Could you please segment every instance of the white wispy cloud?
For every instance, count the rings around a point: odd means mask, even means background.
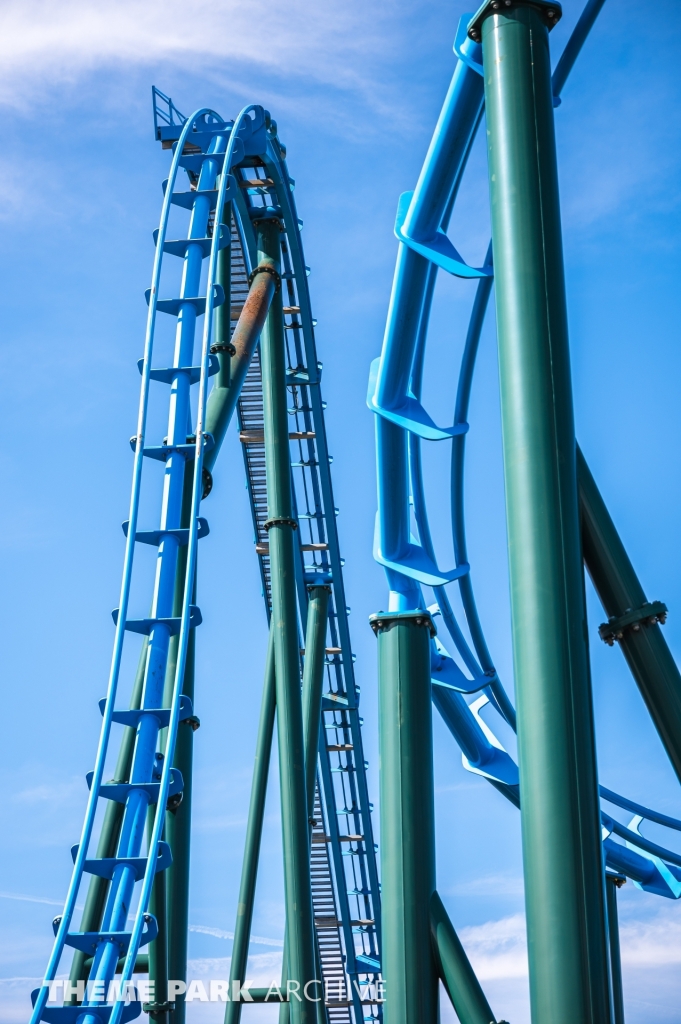
[[[681,907],[675,902],[670,904],[665,901],[653,919],[642,921],[628,921],[620,923],[620,935],[622,958],[625,967],[660,967],[664,965],[681,964]]]
[[[189,931],[192,932],[210,935],[219,938],[232,940],[235,937],[233,932],[207,926],[195,925],[189,925]],[[252,935],[249,940],[253,943],[278,947],[283,947],[284,943],[282,939],[273,939]]]
[[[521,913],[475,926],[466,927],[459,930],[460,939],[480,980],[524,977],[527,973],[527,957],[525,919]]]
[[[200,62],[202,74],[219,68],[234,71],[234,62],[286,74],[289,79],[306,78],[341,89],[357,90],[368,96],[374,93],[377,82],[372,72],[378,54],[386,51],[388,25],[396,20],[398,4],[368,8],[357,0],[311,5],[303,0],[291,0],[285,5],[269,5],[265,16],[247,0],[231,0],[217,5],[207,0],[148,0],[143,5],[136,0],[112,0],[104,5],[94,0],[63,0],[58,5],[45,0],[6,0],[0,7],[0,103],[20,106],[31,93],[62,84],[74,84],[93,70],[124,65],[148,66],[169,60],[195,73]]]
[[[452,887],[448,887],[447,892],[453,894],[475,896],[522,896],[524,889],[523,879],[519,876],[504,875],[494,874],[459,883]]]
[[[73,777],[69,780],[57,781],[53,784],[40,784],[17,791],[11,798],[14,803],[31,805],[44,803],[59,804],[76,796],[82,796],[84,786],[82,777]]]
[[[465,927],[458,930],[463,945],[480,980],[509,979],[527,976],[527,951],[525,917],[519,913],[480,925]],[[622,958],[625,969],[660,968],[674,964],[681,964],[681,909],[676,902],[664,901],[653,917],[621,921],[620,938]]]
[[[268,985],[273,978],[278,976],[282,961],[282,953],[278,952],[249,955],[248,966],[249,981],[256,987],[262,984]],[[231,960],[230,956],[223,958],[196,958],[188,961],[188,977],[208,977],[223,978],[228,977]]]
[[[64,904],[63,900],[59,901],[51,898],[20,893],[0,892],[0,898],[18,901],[45,904],[58,907],[63,908]]]

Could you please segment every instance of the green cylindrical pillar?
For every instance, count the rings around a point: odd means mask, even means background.
[[[548,28],[561,15],[558,4],[512,0],[511,5],[487,2],[470,22],[469,33],[482,39],[499,352],[521,800],[532,1020],[537,1024],[608,1024],[609,1006],[605,906],[592,700],[588,654],[576,477],[576,459],[552,96]]]
[[[194,733],[200,723],[195,715],[179,723],[172,765],[181,772],[184,784],[181,801],[166,814],[166,839],[171,849],[173,861],[166,873],[167,979],[187,981],[188,933],[188,918],[190,866],[193,757]],[[195,649],[196,629],[189,631],[184,677],[180,691],[189,697],[194,705],[195,693]],[[177,661],[179,636],[171,637],[165,678],[164,707],[171,707]],[[186,546],[179,549],[177,565],[173,615],[181,615],[184,593],[187,550]],[[185,473],[181,523],[183,527],[189,527],[194,469],[189,465]],[[184,1024],[187,1015],[184,995],[174,997],[175,1007],[172,1016],[172,1024]],[[192,601],[196,603],[196,576],[192,590]],[[165,729],[161,734],[161,749],[165,750]]]
[[[385,1024],[438,1024],[438,977],[431,941],[430,904],[435,888],[434,800],[430,660],[430,635],[435,632],[429,612],[413,611],[398,613],[381,613],[371,616],[371,624],[378,637],[382,935],[381,970],[386,985]]]
[[[577,461],[584,561],[608,618],[615,621],[633,611],[640,611],[640,618],[622,629],[618,641],[675,771],[681,782],[681,674],[654,615],[646,617],[649,608],[646,596],[583,455],[578,448]]]
[[[154,1010],[151,1016],[155,1024],[168,1024],[168,1009],[161,1009],[168,1006],[168,998],[167,899],[166,872],[158,872],[154,879],[148,911],[155,917],[158,927],[157,937],[148,945],[148,968],[149,978],[154,984],[154,998],[151,1004],[159,1008]],[[147,816],[147,837],[152,834],[156,809],[156,805],[150,805]],[[162,836],[165,840],[165,830]]]
[[[453,927],[438,892],[434,892],[431,898],[430,912],[432,941],[440,966],[439,972],[456,1012],[460,1024],[494,1024],[495,1018],[463,947]]]
[[[272,604],[271,629],[274,635],[277,715],[285,887],[288,972],[289,983],[298,982],[301,999],[292,998],[290,1008],[292,1024],[308,1024],[315,1019],[314,1003],[302,998],[306,984],[315,979],[314,935],[310,880],[308,814],[305,781],[305,767],[295,573],[295,534],[297,525],[293,517],[286,379],[286,358],[281,288],[276,288],[261,337],[261,348],[268,517]],[[280,265],[280,225],[275,219],[257,222],[259,273],[278,277]]]
[[[233,980],[245,981],[262,833],[275,715],[275,669],[273,636],[270,632],[255,759],[238,905],[230,969],[230,993]],[[226,1003],[225,1024],[239,1024],[242,1004],[236,1001]]]
[[[320,729],[327,626],[330,586],[312,586],[308,588],[309,598],[305,642],[305,655],[302,690],[307,805],[310,817],[313,812]]]
[[[231,358],[234,353],[234,347],[231,343],[231,235],[232,205],[229,201],[224,207],[221,220],[223,229],[230,237],[230,242],[218,251],[216,274],[216,281],[223,289],[225,300],[214,312],[213,342],[210,351],[217,356],[220,369],[214,382],[215,388],[229,388],[231,376],[230,368]]]
[[[607,907],[612,995],[613,1017],[613,1024],[625,1024],[621,960],[617,900],[617,890],[626,883],[626,876],[605,872]]]

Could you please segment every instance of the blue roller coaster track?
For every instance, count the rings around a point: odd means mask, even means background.
[[[433,702],[462,751],[464,768],[488,779],[509,801],[519,807],[518,767],[480,714],[488,706],[515,730],[516,713],[494,667],[474,598],[465,531],[464,472],[468,412],[479,343],[493,284],[492,243],[480,268],[467,267],[446,233],[471,146],[484,112],[481,47],[466,34],[472,14],[462,16],[454,46],[459,59],[416,189],[400,197],[395,227],[399,248],[382,354],[372,365],[367,402],[375,414],[379,506],[377,515],[374,556],[385,569],[390,592],[389,612],[428,608],[443,621],[461,665],[436,636],[432,641]],[[430,310],[438,270],[478,281],[463,350],[451,427],[438,427],[420,403]],[[676,900],[681,896],[681,856],[646,839],[639,830],[645,821],[680,831],[681,821],[655,812],[601,786],[601,800],[634,814],[627,827],[602,812],[603,841],[607,865],[647,891]],[[457,567],[448,572],[438,567],[427,514],[421,457],[421,441],[452,438],[451,475],[452,530]],[[553,75],[554,105],[559,106],[562,87],[605,0],[589,0]],[[456,580],[471,644],[456,618],[446,588]],[[663,622],[666,608],[651,604],[649,618]],[[436,602],[428,606],[421,587],[431,587]],[[470,704],[464,696],[477,694]],[[419,537],[413,537],[412,520]]]
[[[374,976],[379,972],[380,907],[377,869],[349,627],[320,385],[322,366],[317,357],[305,262],[290,176],[274,122],[260,106],[248,106],[231,122],[206,108],[185,119],[167,96],[154,89],[155,138],[174,152],[156,239],[144,353],[139,365],[142,380],[137,431],[131,442],[134,452],[133,479],[119,608],[113,614],[116,629],[108,690],[100,704],[103,720],[82,835],[73,852],[74,868],[63,913],[55,920],[55,940],[42,987],[34,992],[33,1022],[111,1024],[134,1019],[142,1012],[140,1001],[106,1000],[121,957],[120,991],[132,977],[139,949],[155,940],[159,928],[150,907],[154,877],[172,865],[171,847],[163,839],[164,817],[156,808],[172,807],[183,792],[183,776],[171,764],[181,724],[197,725],[191,699],[181,691],[190,639],[202,616],[193,601],[198,543],[210,530],[198,507],[212,486],[212,471],[231,416],[237,415],[253,517],[255,540],[268,619],[272,608],[264,455],[263,397],[258,347],[232,381],[228,405],[212,408],[207,381],[215,375],[220,390],[234,345],[214,343],[214,312],[229,303],[229,332],[233,338],[247,299],[257,256],[253,220],[275,214],[284,226],[281,240],[287,359],[292,484],[299,535],[296,575],[302,645],[309,584],[326,584],[330,591],[315,818],[311,840],[312,895],[321,969],[325,981]],[[101,983],[81,1005],[46,1006],[50,982],[55,979],[66,946],[91,958],[89,981]],[[125,637],[131,632],[144,635],[145,694],[133,709],[115,709]],[[136,544],[158,546],[158,562],[149,618],[132,619],[128,611]],[[76,904],[85,873],[110,882],[100,928],[90,931],[71,930]],[[162,513],[157,529],[141,531],[138,522],[144,458],[164,463]],[[125,807],[115,856],[90,856],[99,801],[112,800]],[[138,734],[128,781],[103,782],[103,773],[114,723]],[[151,381],[168,386],[168,431],[161,443],[149,444],[145,433]],[[177,336],[172,367],[153,366],[157,313],[177,317]],[[166,253],[183,260],[182,286],[177,298],[160,298],[162,259]],[[355,985],[354,996],[328,1008],[329,1020],[363,1019],[365,1012]],[[190,213],[185,239],[168,239],[169,214],[174,205]],[[217,280],[219,252],[229,246],[231,260],[229,296]],[[182,601],[176,602],[177,563],[183,566]],[[195,359],[198,317],[204,316],[199,359]],[[179,170],[187,172],[190,188],[181,191]],[[182,498],[191,507],[187,525],[182,520]],[[129,906],[137,905],[131,929],[126,926]],[[192,406],[189,388],[197,384],[199,400]],[[203,260],[209,263],[203,290],[201,286]],[[150,825],[145,843],[145,823],[151,810]]]
[[[273,568],[270,550],[261,331],[275,287],[283,301],[291,487],[296,535],[295,586],[301,680],[306,664],[306,628],[311,589],[328,592],[324,630],[324,681],[309,848],[315,953],[324,982],[378,980],[382,964],[380,888],[340,550],[312,311],[294,190],[276,123],[260,105],[246,106],[232,122],[204,107],[186,119],[168,97],[154,88],[154,136],[172,156],[158,229],[143,353],[139,413],[133,449],[132,490],[112,657],[94,769],[88,776],[89,798],[63,913],[54,921],[55,941],[41,987],[34,992],[31,1024],[121,1024],[142,1014],[142,1003],[117,997],[110,984],[120,975],[119,993],[144,964],[139,952],[166,932],[165,906],[156,898],[158,877],[184,862],[168,821],[191,790],[191,762],[176,755],[198,725],[193,698],[193,648],[202,613],[196,603],[198,545],[210,528],[199,508],[211,489],[217,457],[232,418],[237,420],[252,513],[254,540],[268,622],[273,612]],[[464,473],[470,399],[480,338],[494,282],[492,242],[479,266],[468,266],[447,234],[466,164],[484,113],[483,48],[470,15],[463,16],[455,37],[455,71],[416,188],[399,199],[395,227],[398,255],[382,351],[371,367],[367,403],[375,415],[378,491],[374,559],[385,568],[390,600],[374,627],[413,613],[442,624],[452,644],[432,629],[429,642],[432,702],[460,748],[465,769],[482,777],[520,809],[520,770],[485,716],[490,710],[515,731],[517,714],[495,667],[476,606],[465,529]],[[600,815],[603,861],[611,876],[668,899],[681,898],[681,856],[644,836],[647,822],[681,832],[681,822],[600,786],[601,803],[632,815],[625,825],[603,806]],[[460,367],[452,425],[438,426],[421,403],[431,306],[438,270],[477,282]],[[443,571],[434,550],[425,498],[421,442],[451,440],[451,516],[456,566]],[[659,634],[667,612],[662,602],[647,602],[637,581],[639,600],[621,609],[603,597],[608,620],[599,631],[606,643],[620,642],[637,674],[627,643],[633,633]],[[552,75],[553,107],[559,107],[563,87],[604,1],[589,0]],[[138,543],[158,548],[156,569],[147,618],[132,618],[129,607]],[[359,985],[348,986],[348,997],[327,1001],[319,1019],[355,1024],[384,1016],[380,1000],[361,996]],[[75,950],[72,978],[89,977],[88,995],[59,1007],[46,1004],[67,948]],[[131,633],[143,636],[140,666],[130,708],[116,707],[126,639]],[[162,463],[160,512],[155,528],[139,523],[142,483],[153,463]],[[147,421],[152,382],[167,388],[167,435],[148,438]],[[256,225],[269,221],[280,226],[280,271],[262,265]],[[172,366],[156,366],[156,323],[160,312],[177,320]],[[161,298],[165,254],[183,260],[179,295]],[[578,454],[584,518],[600,499],[582,457]],[[115,780],[104,781],[105,765],[114,745],[113,725],[123,727]],[[173,207],[189,214],[184,238],[168,237]],[[156,1017],[184,1020],[180,1002],[145,1007]],[[80,931],[73,924],[85,876],[92,876]],[[670,757],[679,771],[677,743],[655,719]],[[447,587],[458,587],[463,617],[457,618]],[[522,2],[555,18],[550,4]],[[179,971],[186,970],[186,933],[180,948]],[[250,917],[240,940],[247,956]],[[180,186],[180,170],[187,174],[189,188]],[[102,818],[102,800],[115,808]]]

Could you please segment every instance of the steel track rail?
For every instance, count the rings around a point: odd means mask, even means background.
[[[465,768],[486,778],[508,799],[519,807],[517,766],[480,714],[490,704],[515,730],[515,711],[493,664],[477,610],[468,563],[464,508],[464,476],[466,433],[464,429],[446,431],[434,425],[420,403],[429,316],[436,274],[440,268],[462,277],[480,276],[463,351],[456,396],[454,424],[465,428],[476,358],[493,277],[483,272],[492,265],[491,244],[480,272],[458,263],[444,242],[419,241],[418,230],[429,217],[442,234],[446,232],[469,149],[461,153],[462,164],[445,180],[435,181],[438,152],[435,140],[447,127],[445,106],[416,191],[400,204],[395,232],[401,243],[394,280],[392,310],[410,310],[411,319],[393,314],[395,325],[389,320],[381,356],[372,369],[367,402],[379,419],[378,473],[379,477],[379,522],[376,557],[385,567],[393,598],[404,607],[426,607],[421,587],[431,585],[436,601],[429,610],[442,618],[468,677],[438,639],[432,643],[433,700],[462,751]],[[643,820],[670,825],[659,815],[601,787],[601,798],[637,812],[627,828],[602,811],[606,862],[612,869],[628,876],[645,890],[672,898],[681,898],[678,855],[645,839],[638,831]],[[452,437],[452,528],[458,575],[440,572],[427,516],[421,459],[421,442],[448,436]],[[553,75],[554,104],[559,106],[562,89],[604,1],[588,0]],[[470,86],[462,82],[461,75],[473,81],[482,70],[467,39],[467,16],[462,17],[454,47],[460,61],[458,93],[464,95]],[[390,552],[386,539],[404,531],[412,502],[419,544],[400,545],[408,553]],[[460,104],[460,118],[468,118],[468,123],[451,122],[453,132],[476,132],[479,121],[472,99]],[[454,613],[446,586],[456,577],[470,643]],[[380,443],[381,431],[387,436],[396,428],[406,435],[401,453]],[[400,474],[403,459],[408,486],[403,494],[397,492],[390,478]],[[431,266],[420,273],[407,261],[415,254],[426,257]],[[626,841],[624,847],[608,838],[613,832]],[[468,705],[463,695],[481,694]]]

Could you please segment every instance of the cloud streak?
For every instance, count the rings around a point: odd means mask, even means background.
[[[234,936],[233,932],[211,927],[198,925],[189,925],[189,931],[191,932],[210,935],[217,938],[233,940]],[[273,939],[251,935],[249,940],[253,943],[277,947],[283,947],[284,943],[281,939]]]
[[[519,913],[511,916],[459,929],[459,935],[474,968],[481,981],[520,978],[528,974],[526,931],[524,914]],[[650,918],[622,921],[620,928],[620,939],[623,965],[628,970],[659,968],[681,963],[681,918],[677,903],[669,903]]]
[[[18,893],[0,892],[0,898],[18,901],[45,904],[58,907],[63,908],[65,902],[45,897]]]
[[[130,65],[145,67],[169,60],[193,72],[233,72],[235,61],[294,79],[309,79],[334,88],[361,92],[366,98],[375,93],[380,76],[373,74],[377,63],[389,47],[388,27],[399,23],[399,11],[372,7],[370,11],[357,0],[311,5],[302,0],[267,7],[266,24],[247,0],[232,0],[218,5],[202,0],[186,3],[179,0],[113,0],[104,6],[92,0],[65,0],[57,6],[47,0],[6,0],[0,10],[0,103],[20,107],[31,94],[60,84],[73,85],[93,71]]]

